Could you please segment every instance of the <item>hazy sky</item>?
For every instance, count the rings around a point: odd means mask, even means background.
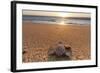
[[[44,16],[51,16],[64,17],[84,17],[82,18],[86,17],[84,18],[90,18],[91,14],[90,16],[90,13],[86,13],[74,12],[57,12],[43,11],[33,11],[27,10],[23,10],[23,15],[30,15],[35,16],[33,15]]]

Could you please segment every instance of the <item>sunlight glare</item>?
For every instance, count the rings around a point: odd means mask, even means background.
[[[61,21],[59,25],[66,25],[64,21]]]
[[[59,13],[58,15],[61,17],[65,17],[69,15],[66,13]]]

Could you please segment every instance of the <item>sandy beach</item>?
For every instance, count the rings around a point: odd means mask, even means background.
[[[28,62],[43,62],[48,61],[48,51],[50,47],[55,45],[60,41],[62,41],[64,44],[69,45],[71,46],[72,50],[72,60],[87,60],[91,58],[91,46],[90,44],[91,40],[90,42],[91,37],[90,39],[91,34],[90,29],[90,25],[69,25],[71,24],[67,25],[60,25],[54,24],[56,25],[44,24],[37,24],[30,22],[23,22],[22,27],[22,34],[23,32],[22,36],[23,40],[22,41],[23,45],[21,46],[23,46],[22,50],[23,48],[23,53],[22,53],[23,58],[23,62],[27,63]]]

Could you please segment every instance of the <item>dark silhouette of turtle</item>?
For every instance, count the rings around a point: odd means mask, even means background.
[[[49,52],[49,56],[53,56],[52,57],[54,56],[60,60],[60,58],[64,59],[67,60],[65,59],[70,60],[72,56],[72,51],[70,46],[66,45],[65,45],[61,42],[60,42],[54,47],[50,47],[48,54]]]
[[[55,49],[55,54],[58,56],[62,56],[66,54],[65,48],[63,43],[61,42],[60,41],[57,45],[57,47]]]

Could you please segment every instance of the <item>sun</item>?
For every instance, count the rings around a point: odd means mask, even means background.
[[[66,25],[66,22],[65,24],[66,16],[67,18],[69,14],[67,13],[59,13],[58,16],[62,18],[59,20],[59,25]]]
[[[66,17],[68,15],[65,13],[59,13],[58,15],[61,17]]]
[[[61,20],[60,25],[64,25],[65,23],[66,22],[62,21]]]
[[[64,13],[66,12],[60,12],[62,13],[58,13],[56,14],[60,17],[67,18],[65,17],[70,17],[71,15],[72,14],[68,12]]]

